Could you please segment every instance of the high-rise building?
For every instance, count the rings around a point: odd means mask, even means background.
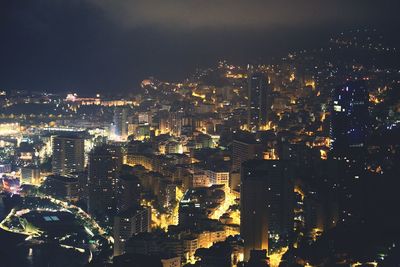
[[[38,185],[40,182],[40,168],[39,168],[35,166],[25,166],[27,167],[23,167],[20,169],[21,175],[21,183],[29,184],[33,184]]]
[[[182,110],[178,110],[176,111],[171,111],[169,115],[169,124],[170,134],[174,136],[180,136],[181,134],[183,123],[184,112]]]
[[[88,201],[87,200],[88,198],[88,175],[87,171],[82,171],[84,172],[76,172],[69,174],[69,176],[74,178],[77,179],[78,183],[78,195],[79,199]]]
[[[56,175],[50,175],[46,177],[46,178],[41,187],[46,194],[51,195],[59,199],[63,199],[71,201],[74,200],[76,201],[78,198],[78,181],[75,177]]]
[[[178,256],[181,259],[183,259],[185,253],[189,251],[185,248],[183,240],[180,240],[166,234],[154,233],[139,233],[130,238],[125,245],[125,250],[127,254],[146,255],[151,255],[155,258],[158,253],[166,253]],[[181,265],[172,265],[178,267]],[[146,264],[142,265],[146,267]],[[169,264],[164,266],[170,266]]]
[[[151,228],[151,209],[148,207],[131,207],[133,208],[124,211],[118,214],[114,218],[114,225],[113,229],[114,233],[114,255],[119,255],[123,254],[125,249],[124,247],[127,240],[134,235],[140,233],[146,232],[150,232]]]
[[[246,266],[251,267],[270,267],[269,260],[267,257],[267,251],[265,250],[252,250],[250,253],[250,257],[248,262],[246,265]]]
[[[212,170],[206,170],[205,173],[208,178],[208,182],[209,181],[211,185],[224,185],[227,189],[229,186],[229,178],[230,174],[229,172],[225,170],[220,170],[214,169]]]
[[[84,139],[80,137],[76,136],[54,136],[52,140],[52,149],[53,153],[52,160],[52,172],[55,174],[66,175],[73,172],[79,172],[84,170]]]
[[[112,145],[105,145],[100,147],[96,147],[89,155],[88,175],[89,207],[89,212],[98,216],[107,215],[114,213],[117,205],[118,185],[118,180],[119,174],[122,164],[122,153],[120,147]]]
[[[248,160],[258,158],[262,156],[262,144],[251,139],[246,139],[248,140],[235,140],[233,141],[232,150],[232,171],[235,172],[239,172],[242,163]]]
[[[127,210],[132,208],[138,205],[139,204],[140,196],[140,191],[141,187],[140,183],[139,178],[133,175],[129,175],[125,174],[119,177],[119,186],[118,193],[119,191],[118,200],[118,210],[121,211]]]
[[[350,156],[353,154],[360,154],[361,151],[365,149],[365,144],[367,133],[369,126],[369,113],[368,109],[369,99],[368,92],[365,81],[360,80],[358,81],[349,81],[342,86],[334,90],[333,95],[333,100],[331,126],[331,147],[334,157],[341,157]]]
[[[258,130],[262,127],[266,125],[268,120],[268,116],[270,113],[272,100],[271,97],[270,89],[268,84],[266,75],[262,73],[254,73],[249,75],[248,82],[248,124],[247,122],[248,127],[251,131]]]
[[[250,255],[250,250],[261,250],[265,249],[270,252],[280,247],[288,244],[288,236],[293,229],[294,218],[293,211],[293,196],[294,192],[291,168],[287,162],[274,160],[251,160],[242,164],[241,175],[241,222],[240,229],[241,235],[244,240],[244,247],[245,259],[248,260]]]
[[[114,111],[113,124],[113,131],[116,138],[116,139],[121,140],[126,140],[128,136],[128,126],[127,109],[123,107],[116,107]]]

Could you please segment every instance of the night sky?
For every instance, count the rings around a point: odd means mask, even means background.
[[[141,0],[0,0],[0,89],[14,89],[45,90],[53,92],[77,91],[82,93],[115,91],[126,92],[133,91],[141,80],[151,75],[169,81],[183,79],[197,67],[213,66],[219,59],[227,59],[235,63],[246,63],[256,61],[265,61],[273,56],[278,57],[293,49],[316,47],[325,42],[332,33],[364,26],[376,27],[392,42],[399,44],[400,1],[394,0],[275,0]]]

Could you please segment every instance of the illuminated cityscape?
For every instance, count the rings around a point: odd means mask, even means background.
[[[329,8],[312,1],[295,4],[250,0],[246,5],[223,0],[218,4],[207,0],[202,3],[174,1],[168,6],[158,0],[152,3],[121,1],[60,1],[56,4],[45,1],[23,7],[15,3],[5,4],[7,26],[0,31],[7,39],[0,47],[6,63],[0,65],[4,77],[0,80],[0,266],[21,267],[154,267],[205,267],[400,266],[400,218],[398,214],[400,165],[400,40],[391,26],[400,24],[397,16],[371,16],[377,4],[365,4],[365,13],[350,4],[329,4]],[[274,39],[276,49],[267,54],[262,46]],[[25,36],[31,57],[18,45]],[[278,31],[262,25],[269,23],[282,28]],[[67,22],[76,15],[77,23],[60,22],[65,18]],[[393,14],[388,7],[382,7],[383,11]],[[358,13],[359,21],[349,14]],[[47,35],[52,41],[39,40]],[[316,7],[322,15],[311,12]],[[25,19],[28,10],[34,12]]]

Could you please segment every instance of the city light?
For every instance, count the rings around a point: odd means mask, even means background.
[[[0,106],[0,266],[150,266],[176,267],[193,266],[269,267],[290,266],[397,266],[400,260],[398,205],[400,142],[400,82],[399,37],[394,25],[400,25],[396,4],[364,3],[361,9],[345,1],[293,1],[205,1],[186,0],[170,3],[147,1],[134,4],[127,1],[85,1],[85,5],[61,1],[32,1],[25,5],[15,3],[5,5],[2,18]]]

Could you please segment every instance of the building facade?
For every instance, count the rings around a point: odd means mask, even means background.
[[[243,163],[241,174],[241,222],[240,229],[241,235],[244,240],[245,259],[248,260],[250,255],[250,250],[260,250],[265,249],[270,252],[278,248],[288,244],[288,237],[293,229],[294,218],[293,211],[293,200],[294,190],[292,181],[293,177],[290,165],[286,162],[273,160],[251,160]]]

